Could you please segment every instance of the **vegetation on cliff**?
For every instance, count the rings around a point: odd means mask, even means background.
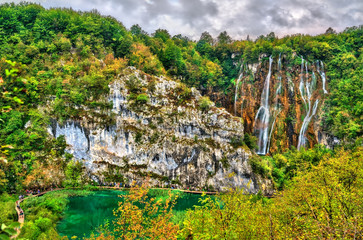
[[[197,42],[180,35],[170,36],[167,30],[158,29],[150,36],[137,25],[127,29],[113,17],[105,17],[96,12],[78,12],[68,9],[45,9],[38,4],[23,3],[0,5],[0,193],[13,193],[22,191],[26,188],[48,187],[52,185],[80,186],[88,181],[80,163],[75,163],[67,152],[64,136],[57,139],[49,138],[47,128],[52,117],[61,122],[66,120],[87,118],[91,122],[104,126],[112,125],[112,117],[108,113],[112,106],[107,98],[110,83],[128,66],[133,66],[151,75],[166,75],[181,82],[179,104],[186,104],[191,94],[189,87],[197,87],[205,96],[199,101],[199,108],[206,112],[212,104],[211,100],[227,99],[215,104],[219,106],[233,106],[231,95],[234,91],[240,58],[249,63],[258,62],[261,54],[276,56],[283,52],[292,64],[298,64],[295,56],[302,56],[311,62],[323,60],[329,85],[329,93],[324,104],[323,128],[349,145],[342,149],[328,150],[319,146],[309,150],[298,151],[294,149],[265,158],[256,156],[249,160],[254,172],[274,181],[276,189],[283,191],[281,195],[272,200],[244,195],[238,191],[221,196],[221,202],[205,201],[203,206],[189,213],[179,233],[181,237],[238,239],[242,236],[246,238],[293,238],[301,236],[308,238],[362,238],[362,151],[359,140],[362,135],[363,84],[362,27],[351,27],[340,33],[329,31],[323,35],[313,36],[299,34],[278,38],[273,33],[258,37],[255,41],[247,40],[233,41],[224,31],[215,39],[206,31]],[[37,209],[44,213],[41,220],[34,219],[25,225],[24,236],[33,232],[55,236],[54,223],[57,216],[48,221],[48,207]],[[2,194],[0,221],[8,225],[16,219],[15,210],[11,210],[13,198]],[[134,83],[130,83],[130,100],[140,107],[150,101],[145,89]],[[245,144],[252,149],[256,146],[254,136],[245,135],[245,139],[235,139],[230,143],[237,148]],[[129,209],[120,209],[135,214],[130,201]],[[178,228],[168,224],[172,234]],[[155,82],[150,81],[149,89],[153,90]],[[167,222],[171,216],[165,215],[162,221]],[[243,214],[234,210],[244,208]],[[50,229],[42,229],[43,224]]]

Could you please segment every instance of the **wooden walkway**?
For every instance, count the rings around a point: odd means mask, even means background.
[[[31,195],[21,199],[15,202],[15,209],[17,213],[18,217],[18,222],[20,223],[20,227],[15,229],[18,233],[10,238],[14,239],[18,237],[20,233],[25,220],[25,214],[23,210],[20,206],[20,203],[26,199],[41,196],[49,192],[61,190],[65,189],[63,188],[57,188],[55,189],[49,190],[35,195]],[[219,193],[217,192],[211,192],[195,191],[178,189],[162,188],[154,188],[156,189],[181,191],[187,193],[196,194],[200,194],[215,195]],[[130,189],[128,188],[118,187],[102,186],[98,186],[98,188],[105,189],[121,190]]]

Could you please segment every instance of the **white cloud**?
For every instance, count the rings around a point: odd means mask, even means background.
[[[223,31],[227,31],[234,39],[246,38],[246,36],[256,37],[262,34],[265,35],[272,31],[279,36],[298,33],[311,34],[323,33],[329,26],[340,32],[346,27],[363,24],[363,1],[359,0],[281,0],[277,1],[267,0],[146,0],[75,0],[69,1],[51,0],[32,1],[39,3],[46,7],[71,7],[76,10],[88,11],[95,8],[104,15],[110,15],[121,21],[126,27],[130,27],[134,24],[138,24],[150,34],[159,28],[165,28],[173,35],[180,33],[197,40],[202,32],[209,31],[214,37]],[[10,1],[0,0],[1,3]]]

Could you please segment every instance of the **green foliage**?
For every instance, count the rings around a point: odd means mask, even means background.
[[[277,56],[282,52],[287,65],[291,67],[300,63],[295,54],[311,61],[322,60],[325,64],[329,94],[325,95],[323,127],[353,149],[351,155],[332,152],[319,146],[309,150],[297,151],[293,150],[263,158],[254,155],[249,161],[255,173],[272,179],[277,189],[285,192],[283,196],[275,201],[276,207],[270,208],[261,199],[251,200],[237,193],[222,198],[221,202],[205,202],[208,207],[195,212],[197,218],[187,220],[183,237],[203,238],[334,238],[361,237],[360,210],[355,206],[361,206],[361,152],[355,152],[362,134],[362,77],[363,72],[362,43],[362,27],[352,27],[338,34],[330,28],[324,35],[312,36],[299,34],[277,38],[273,32],[254,41],[248,40],[233,41],[227,32],[222,32],[215,41],[208,32],[204,32],[197,43],[179,35],[171,37],[167,30],[159,29],[151,37],[136,24],[129,31],[114,18],[101,16],[97,11],[77,12],[70,9],[47,9],[34,3],[0,4],[0,192],[18,192],[27,187],[39,188],[57,184],[71,187],[82,185],[82,163],[71,161],[72,155],[65,153],[66,144],[64,137],[49,139],[47,129],[51,118],[63,122],[69,119],[83,119],[106,125],[112,123],[107,113],[112,106],[107,97],[110,83],[124,74],[127,65],[133,66],[149,74],[158,75],[164,74],[180,79],[181,83],[175,93],[177,104],[186,104],[192,97],[190,86],[202,90],[203,94],[223,99],[235,89],[231,80],[239,74],[232,55],[239,54],[247,64],[257,62],[262,54]],[[29,221],[25,222],[23,236],[30,239],[56,239],[55,223],[65,206],[65,201],[37,202],[26,214]],[[148,85],[144,87],[135,75],[125,81],[130,98],[134,103],[144,104],[149,101],[147,93],[156,91],[156,82],[147,75]],[[11,198],[2,194],[0,222],[9,226],[16,218]],[[246,133],[243,139],[232,139],[231,144],[236,148],[245,143],[251,150],[256,147],[256,138]],[[113,169],[104,174],[111,180],[123,181],[121,169]],[[211,109],[212,103],[206,95],[199,100],[199,109],[206,112]],[[149,141],[154,144],[160,136],[155,130]],[[233,215],[232,208],[245,210],[240,216]],[[195,137],[194,141],[214,145],[210,140],[202,141]],[[295,122],[294,114],[287,116],[287,121]],[[141,141],[140,132],[134,137],[137,142]],[[224,157],[221,161],[226,169],[228,162]],[[223,203],[224,208],[218,207]]]
[[[232,137],[231,140],[230,144],[235,148],[237,148],[243,146],[243,138],[236,137]]]
[[[252,135],[253,134],[246,133],[244,134],[244,138],[243,140],[246,145],[252,150],[257,148],[257,137]]]
[[[11,237],[16,235],[17,231],[14,229],[20,227],[20,223],[16,222],[15,222],[13,223],[12,223],[8,226],[3,223],[1,224],[0,235],[0,239],[3,240],[7,240],[11,238]]]
[[[224,156],[220,159],[221,165],[222,163],[223,168],[227,170],[230,166],[229,161],[228,163],[228,158],[225,156]]]
[[[178,104],[182,104],[187,102],[191,99],[192,95],[192,92],[190,88],[189,88],[184,84],[180,84],[176,86],[175,92],[178,96]]]
[[[156,143],[159,137],[160,137],[158,133],[159,132],[155,132],[150,138],[149,140],[151,144],[152,144]]]
[[[291,238],[312,239],[340,238],[344,236],[348,238],[361,237],[363,232],[362,215],[363,178],[362,161],[356,161],[362,157],[362,148],[358,147],[352,151],[339,150],[333,158],[328,155],[321,159],[320,163],[309,170],[298,171],[293,183],[279,195],[270,200],[257,195],[249,195],[239,191],[232,191],[219,196],[216,201],[209,198],[202,200],[202,206],[197,207],[193,210],[188,211],[187,216],[183,224],[184,228],[180,232],[179,238],[204,239],[282,239]],[[236,209],[243,209],[237,212]]]
[[[0,196],[0,223],[5,223],[3,224],[9,225],[17,220],[17,214],[14,208],[14,203],[17,199],[16,200],[16,196],[11,196],[6,193],[5,193],[1,195]]]
[[[35,197],[27,199],[22,203],[22,207],[25,212],[26,220],[23,227],[21,232],[20,237],[26,239],[59,239],[60,237],[56,230],[56,226],[57,222],[61,219],[62,215],[66,208],[69,201],[67,197],[74,196],[83,196],[88,195],[93,193],[88,191],[82,190],[63,190],[48,193],[43,196],[39,197]]]
[[[199,109],[204,112],[210,111],[209,110],[211,107],[213,103],[211,102],[213,101],[210,101],[209,97],[205,96],[206,97],[201,97],[198,103],[199,103]]]
[[[140,104],[144,104],[148,102],[149,100],[149,98],[147,94],[146,93],[142,93],[138,95],[136,99],[136,102]]]
[[[270,178],[271,177],[271,173],[272,167],[267,157],[261,157],[257,155],[253,155],[250,160],[250,162],[249,162],[254,173],[259,174],[264,177],[266,178]]]
[[[135,137],[135,141],[136,143],[140,143],[142,139],[143,134],[142,133],[141,131],[137,131]]]
[[[67,167],[65,171],[66,179],[65,183],[67,187],[68,186],[73,187],[77,187],[81,185],[81,177],[83,165],[81,162],[77,161],[70,161],[67,165]]]

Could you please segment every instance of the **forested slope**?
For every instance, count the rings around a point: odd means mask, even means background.
[[[0,5],[0,64],[1,112],[0,131],[2,175],[7,174],[6,181],[12,182],[12,189],[20,184],[15,183],[24,182],[29,173],[47,165],[42,159],[54,158],[59,160],[59,165],[63,170],[66,164],[63,162],[65,145],[64,139],[48,139],[46,128],[49,124],[49,118],[54,118],[62,122],[68,119],[80,119],[86,116],[92,122],[106,126],[113,123],[106,113],[112,106],[105,96],[109,91],[108,84],[127,66],[133,66],[149,74],[156,75],[166,75],[177,79],[191,87],[196,87],[216,102],[217,106],[224,106],[231,111],[233,104],[233,94],[241,60],[250,64],[258,62],[261,54],[276,56],[282,53],[288,56],[302,56],[312,62],[319,59],[325,62],[329,93],[324,105],[324,115],[322,123],[324,129],[345,142],[351,143],[362,135],[362,50],[363,32],[362,27],[351,27],[340,33],[336,33],[331,28],[324,34],[316,36],[298,34],[277,38],[274,33],[259,37],[254,41],[248,40],[234,40],[224,31],[215,40],[205,31],[197,42],[180,35],[170,36],[167,30],[159,29],[150,35],[144,32],[137,24],[128,29],[112,17],[105,17],[96,12],[78,12],[68,9],[45,9],[39,5],[24,3],[18,5],[10,4]],[[50,110],[45,114],[39,110],[51,101]]]

